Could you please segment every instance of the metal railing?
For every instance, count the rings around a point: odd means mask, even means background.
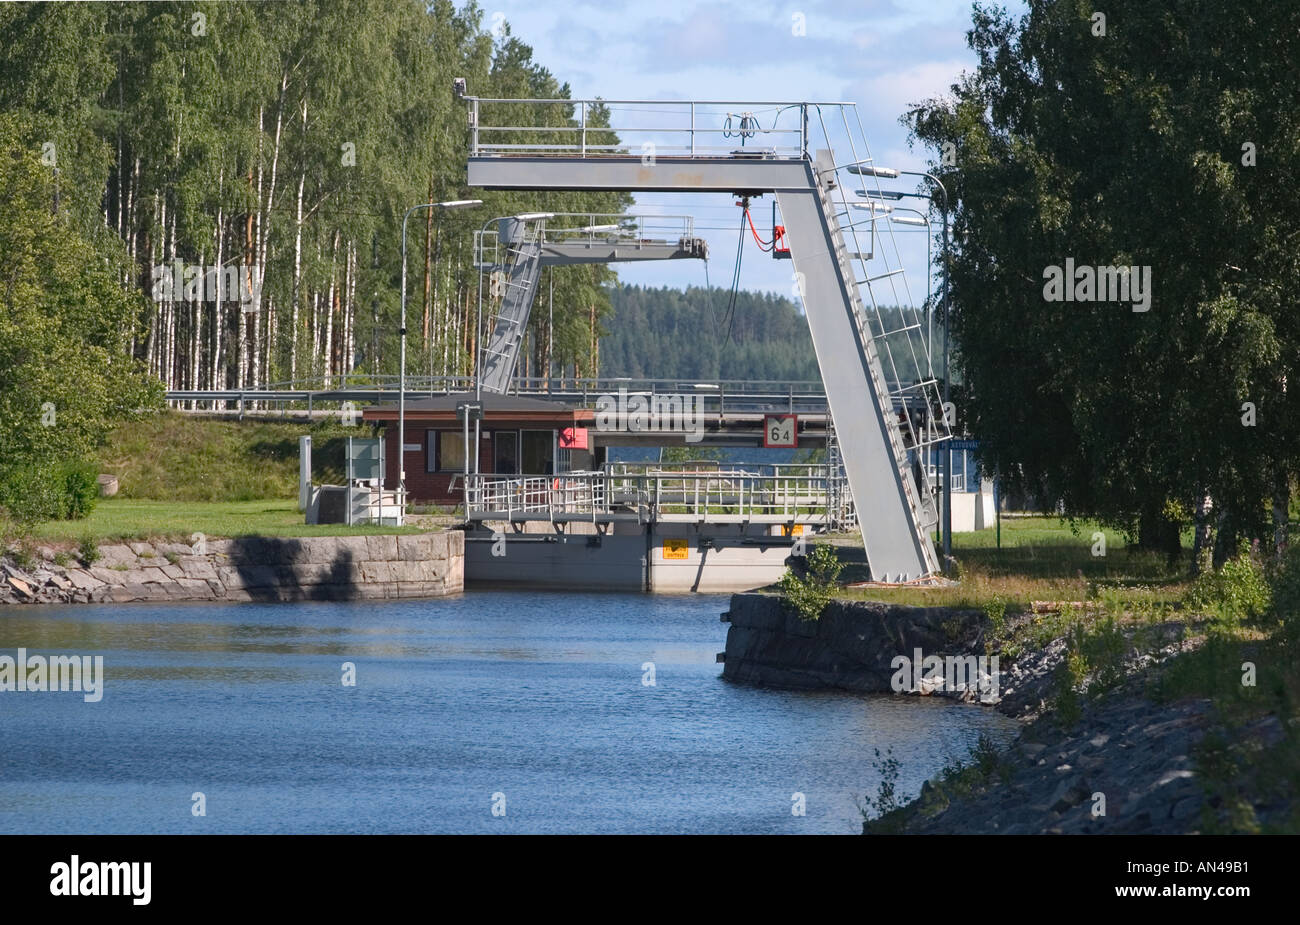
[[[599,472],[575,472],[552,476],[506,476],[473,473],[464,479],[467,516],[471,519],[488,520],[527,517],[552,520],[633,517],[641,521],[660,520],[798,522],[841,525],[852,515],[845,511],[830,509],[829,504],[842,494],[832,490],[827,475],[760,474],[743,470],[718,469],[706,471],[681,471],[639,474]]]
[[[570,99],[509,99],[468,97],[472,156],[597,156],[686,157],[733,156],[739,147],[758,156],[806,158],[809,139],[809,111],[822,106],[841,106],[854,104],[795,101],[690,101]]]
[[[603,396],[618,397],[621,389],[629,396],[702,396],[708,413],[776,411],[814,413],[825,413],[827,406],[824,389],[820,381],[736,380],[715,380],[703,383],[691,380],[623,378],[579,378],[557,377],[514,377],[508,394],[547,399],[593,408]],[[400,378],[394,374],[346,380],[341,377],[316,377],[276,383],[257,389],[171,390],[164,396],[171,402],[233,403],[237,406],[284,407],[291,404],[314,405],[350,401],[369,404],[397,401]],[[407,400],[474,392],[474,377],[407,375],[406,394]]]

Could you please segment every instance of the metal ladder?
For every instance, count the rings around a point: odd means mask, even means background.
[[[828,528],[837,531],[843,531],[855,529],[857,525],[856,512],[835,429],[833,419],[828,410],[826,422],[826,460],[827,512]]]
[[[486,391],[503,394],[508,388],[522,343],[533,300],[540,278],[542,245],[544,221],[523,222],[523,232],[517,241],[506,242],[505,285],[491,337],[482,349],[482,388]]]
[[[816,184],[821,207],[832,236],[834,251],[844,285],[845,293],[851,303],[867,369],[875,392],[885,409],[886,428],[896,467],[908,505],[911,523],[925,555],[930,573],[939,571],[938,562],[928,535],[925,501],[914,480],[905,445],[894,408],[893,394],[887,386],[874,337],[866,320],[866,311],[858,287],[858,280],[839,220],[840,211],[828,188],[826,177],[835,175],[831,152],[818,152],[815,165]],[[872,576],[887,581],[889,576]]]

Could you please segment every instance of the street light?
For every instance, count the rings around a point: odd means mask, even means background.
[[[900,171],[896,169],[885,167],[878,167],[859,163],[850,165],[847,168],[848,172],[858,175],[893,179],[899,177]]]
[[[944,307],[943,401],[945,420],[950,399],[949,367],[950,345],[950,252],[948,214],[949,204],[946,189],[940,180],[933,174],[922,171],[912,171],[862,164],[852,164],[847,167],[848,171],[857,175],[893,179],[904,175],[922,177],[932,182],[941,192],[941,213],[943,221]],[[952,453],[949,441],[939,456],[943,463],[943,513],[942,536],[945,567],[951,555],[951,471]],[[904,196],[927,199],[932,197],[923,194],[897,191],[873,191],[859,190],[859,194],[875,199],[901,200]]]
[[[401,316],[399,332],[400,343],[399,398],[399,489],[403,505],[405,500],[405,416],[404,412],[405,400],[406,347],[407,328],[406,317],[407,277],[406,269],[407,237],[407,221],[413,212],[423,209],[439,209],[448,210],[472,207],[482,205],[482,200],[470,199],[418,204],[407,209],[404,215],[402,225],[401,252]]]

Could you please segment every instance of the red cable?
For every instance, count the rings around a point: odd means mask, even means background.
[[[773,242],[765,242],[757,234],[749,209],[745,209],[745,215],[754,238],[761,250],[765,252],[770,252],[772,248]]]

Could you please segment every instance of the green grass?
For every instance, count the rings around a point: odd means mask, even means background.
[[[998,601],[1012,611],[1028,610],[1033,601],[1081,601],[1115,596],[1124,604],[1158,604],[1180,600],[1189,586],[1186,561],[1170,565],[1161,553],[1130,549],[1121,533],[1084,520],[1072,526],[1054,516],[1003,517],[1001,548],[997,548],[995,529],[953,534],[953,554],[959,563],[959,584],[939,587],[843,589],[838,597],[918,605],[981,608]],[[1100,530],[1106,537],[1105,556],[1093,556],[1093,533]],[[865,569],[846,569],[840,580],[855,581],[865,577]]]
[[[119,477],[119,497],[165,501],[218,502],[297,497],[299,436],[312,435],[314,482],[342,485],[346,437],[369,437],[369,427],[344,428],[340,423],[318,423],[247,420],[242,422],[167,412],[122,425],[113,432],[99,454],[101,471]]]
[[[165,538],[187,542],[194,533],[201,533],[210,538],[255,535],[287,537],[415,533],[422,532],[416,527],[305,525],[295,500],[268,500],[213,502],[177,502],[113,498],[102,500],[88,517],[79,521],[51,521],[32,528],[31,537],[38,542],[76,544],[86,539],[102,542]]]

